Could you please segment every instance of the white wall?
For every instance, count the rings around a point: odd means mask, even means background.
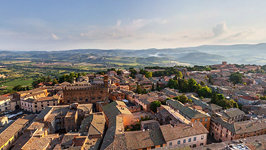
[[[167,141],[167,146],[172,146],[170,145],[172,142],[172,145],[179,145],[178,142],[179,141],[180,141],[180,145],[187,145],[185,146],[190,145],[192,148],[195,143],[197,147],[201,145],[202,142],[204,146],[205,144],[206,146],[207,140],[207,134],[200,134],[202,135],[198,135],[182,138],[170,141]],[[194,137],[196,137],[196,139],[194,142]],[[189,142],[189,140],[191,137],[191,142]],[[183,143],[185,138],[186,142],[184,143]],[[200,138],[203,136],[203,139]]]

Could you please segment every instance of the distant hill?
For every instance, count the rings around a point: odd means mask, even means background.
[[[159,64],[166,61],[174,61],[182,63],[188,63],[192,65],[208,65],[220,63],[223,61],[227,61],[231,63],[246,64],[259,64],[263,65],[266,64],[266,43],[262,43],[258,44],[247,44],[225,45],[206,45],[194,47],[177,48],[153,49],[130,50],[116,49],[109,50],[93,49],[78,49],[74,50],[52,51],[0,51],[0,60],[26,59],[30,59],[36,61],[65,61],[78,62],[101,63],[106,63],[110,62],[123,63],[127,62],[131,63],[152,64],[152,63]]]
[[[206,53],[196,52],[198,53],[194,52],[196,53],[190,53],[183,57],[179,59],[176,60],[180,62],[195,64],[200,65],[219,64],[223,61],[227,61],[227,58],[223,56],[219,55],[210,54]]]

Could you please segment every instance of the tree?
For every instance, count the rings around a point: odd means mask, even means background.
[[[212,84],[213,84],[211,75],[209,78],[209,83]]]
[[[178,89],[178,81],[176,80],[170,79],[167,85],[169,88],[174,89]]]
[[[197,94],[200,96],[207,97],[211,97],[212,95],[212,90],[208,87],[207,86],[201,87],[201,85],[197,91]]]
[[[205,86],[205,84],[202,80],[200,83],[201,86]]]
[[[156,85],[156,90],[159,91],[161,90],[159,83],[159,80]]]
[[[147,73],[145,72],[149,72],[143,69],[140,69],[139,74],[141,74],[145,75]]]
[[[184,94],[182,94],[182,95],[174,97],[173,99],[180,101],[181,103],[185,103],[192,102],[192,100],[188,99],[188,97]]]
[[[148,93],[146,89],[143,89],[142,92],[142,94],[147,94]]]
[[[182,72],[180,71],[178,71],[176,75],[178,78],[182,78],[183,76]]]
[[[152,76],[152,72],[146,72],[145,75],[146,78],[151,78]]]
[[[59,84],[59,83],[55,77],[53,80],[53,85],[58,84]]]
[[[151,110],[155,113],[157,112],[157,107],[160,107],[161,106],[161,102],[157,100],[155,101],[153,101],[150,106]]]
[[[51,80],[51,78],[49,74],[46,79],[46,82],[50,82]]]
[[[152,86],[151,91],[155,91],[154,83],[152,83]]]
[[[212,95],[211,100],[210,102],[216,104],[218,101],[219,100],[216,92],[215,91]]]
[[[179,101],[183,103],[185,103],[190,102],[188,98],[185,94],[179,96]]]
[[[27,89],[23,87],[20,85],[16,85],[18,86],[14,86],[13,89],[15,91],[25,91]]]
[[[87,73],[83,72],[82,71],[81,76],[86,76],[86,74]]]
[[[230,76],[230,81],[234,83],[232,84],[236,84],[244,82],[243,81],[243,77],[244,77],[241,73],[237,72],[238,73],[232,73]]]
[[[118,70],[117,71],[117,75],[121,75],[122,71],[120,69]]]
[[[142,94],[142,91],[140,85],[137,85],[136,92],[136,93],[141,94]]]
[[[132,67],[128,70],[132,73],[129,75],[133,78],[135,78],[135,76],[137,73],[137,71]]]
[[[183,92],[184,93],[188,92],[189,88],[189,84],[187,80],[183,79],[178,79],[178,82],[179,90]]]
[[[218,100],[224,100],[225,98],[223,94],[217,94]]]
[[[197,86],[197,83],[195,79],[191,78],[186,81],[188,81],[188,85],[189,87],[188,88],[190,89],[187,89],[191,92],[194,92]]]

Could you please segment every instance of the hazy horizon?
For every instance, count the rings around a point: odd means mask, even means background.
[[[20,52],[27,51],[48,51],[46,52],[53,51],[63,51],[80,50],[133,50],[131,51],[138,50],[136,51],[141,50],[157,49],[158,50],[163,49],[161,50],[166,49],[180,49],[185,48],[183,49],[188,48],[195,48],[203,46],[228,46],[245,45],[254,45],[265,44],[266,46],[266,41],[265,43],[261,43],[247,44],[227,44],[221,45],[223,44],[217,45],[198,45],[189,47],[183,46],[185,47],[176,47],[170,48],[172,47],[158,48],[148,48],[132,49],[125,49],[127,48],[123,49],[122,48],[118,49],[120,48],[108,49],[92,48],[84,48],[68,49],[52,50],[6,50],[0,49],[0,51],[22,51]]]
[[[82,49],[146,49],[155,48],[157,49],[191,47],[206,45],[220,45],[251,44],[262,43],[266,41],[266,30],[265,28],[266,20],[261,19],[266,15],[265,7],[266,1],[243,1],[239,0],[233,1],[226,0],[222,1],[214,1],[208,0],[198,1],[194,0],[190,1],[175,1],[171,0],[167,1],[152,0],[142,1],[138,0],[134,1],[125,1],[121,0],[109,1],[73,1],[67,0],[63,2],[59,1],[36,1],[31,0],[27,1],[3,1],[0,6],[0,50],[25,51],[44,51]]]

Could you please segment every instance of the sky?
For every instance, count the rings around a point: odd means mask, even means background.
[[[9,0],[4,0],[0,2],[0,50],[23,50],[38,51],[43,50],[47,51],[77,49],[137,49],[160,48],[166,48],[189,47],[203,45],[220,45],[243,44],[253,44],[266,42],[266,0],[218,0],[188,0],[184,1],[178,0],[87,0],[80,0],[76,1],[70,0],[45,0],[40,1],[32,0],[21,1]]]

